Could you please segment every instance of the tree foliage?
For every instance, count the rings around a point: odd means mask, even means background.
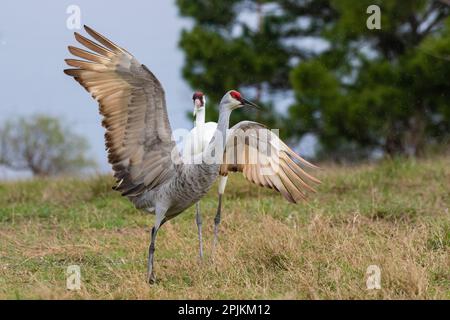
[[[40,115],[29,118],[23,118],[6,121],[0,129],[0,164],[8,168],[15,170],[27,170],[32,172],[36,176],[46,176],[77,172],[85,168],[93,166],[94,162],[86,157],[86,153],[88,149],[88,145],[86,140],[72,132],[69,127],[61,123],[58,119]]]
[[[181,14],[193,18],[195,23],[193,29],[183,31],[180,44],[186,56],[183,74],[193,88],[205,91],[212,103],[217,103],[223,93],[232,88],[240,89],[265,106],[264,111],[252,117],[271,126],[279,126],[281,132],[296,140],[308,132],[318,136],[320,154],[337,159],[370,157],[377,150],[390,155],[401,154],[420,155],[427,145],[448,141],[450,133],[450,83],[447,79],[450,71],[450,1],[427,0],[392,1],[388,0],[236,0],[229,1],[177,0]],[[368,30],[366,23],[369,16],[366,11],[370,5],[378,5],[381,10],[381,30]],[[276,106],[280,98],[293,96],[293,102],[284,114]],[[210,120],[218,115],[209,113]],[[234,119],[243,118],[239,112]]]

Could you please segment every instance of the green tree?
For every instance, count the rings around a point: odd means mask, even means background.
[[[322,31],[322,37],[329,42],[329,48],[316,57],[297,65],[290,74],[297,101],[288,111],[293,123],[299,119],[292,131],[295,136],[307,132],[315,132],[320,140],[323,154],[336,157],[366,157],[377,149],[391,155],[399,154],[420,155],[429,143],[443,143],[449,136],[449,82],[444,80],[450,68],[449,6],[439,1],[412,0],[408,1],[384,1],[362,0],[357,2],[345,0],[328,1],[330,5],[338,14],[338,18],[331,20]],[[381,30],[369,30],[366,26],[367,14],[363,14],[372,3],[381,7]]]
[[[181,36],[180,45],[186,55],[186,61],[183,70],[183,74],[192,87],[198,90],[202,90],[207,94],[210,107],[216,105],[225,92],[231,89],[241,90],[247,96],[262,106],[264,110],[246,116],[270,125],[276,125],[279,118],[276,113],[273,102],[268,93],[284,92],[289,89],[290,55],[287,47],[282,44],[278,28],[279,22],[268,20],[262,6],[269,1],[242,1],[238,0],[222,1],[218,0],[204,1],[177,0],[181,14],[194,18],[195,25],[190,31],[184,30]],[[208,119],[217,120],[217,108],[210,108],[207,115]],[[235,121],[242,118],[242,112],[235,112],[231,120]],[[241,20],[253,18],[253,23]]]
[[[183,32],[180,44],[186,55],[186,62],[183,71],[184,76],[193,88],[204,90],[215,104],[223,93],[231,88],[241,89],[267,108],[254,118],[281,130],[295,141],[310,132],[318,137],[321,155],[337,159],[369,157],[376,149],[390,155],[401,154],[420,155],[428,144],[445,142],[449,137],[449,88],[446,80],[450,66],[450,45],[449,0],[414,0],[404,1],[382,0],[235,0],[229,1],[177,0],[181,14],[193,18],[195,23],[191,30]],[[369,30],[365,23],[370,15],[365,12],[370,5],[378,5],[381,10],[381,30]],[[279,115],[275,106],[280,96],[293,94],[295,101],[284,116]],[[217,115],[210,112],[209,116],[214,119]],[[241,118],[242,114],[237,113],[235,119]]]
[[[86,140],[72,132],[69,127],[61,123],[58,119],[50,117],[37,115],[33,117],[6,121],[0,129],[0,164],[10,169],[17,170],[29,170],[36,176],[45,176],[69,173],[74,173],[86,168],[91,167],[96,164],[85,156],[88,149],[88,145]]]

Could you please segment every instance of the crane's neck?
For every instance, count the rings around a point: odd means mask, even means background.
[[[199,128],[205,124],[205,107],[202,107],[196,110],[195,121],[195,126]]]
[[[220,112],[216,131],[215,136],[219,133],[220,133],[219,137],[221,138],[221,142],[217,141],[217,143],[222,143],[223,148],[222,151],[224,149],[226,141],[226,134],[229,127],[229,123],[231,112],[232,111],[226,108],[220,108]]]
[[[195,111],[195,117],[196,139],[195,146],[196,150],[195,153],[198,153],[199,151],[203,151],[205,146],[207,146],[207,145],[204,141],[204,136],[205,132],[204,128],[205,124],[205,106],[198,108]]]
[[[221,106],[219,116],[217,127],[213,137],[209,143],[205,151],[208,157],[212,156],[215,160],[214,165],[218,166],[222,163],[224,150],[225,149],[226,141],[227,135],[226,137],[227,130],[229,127],[229,123],[231,112],[229,109]]]

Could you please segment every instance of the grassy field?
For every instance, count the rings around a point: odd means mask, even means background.
[[[110,189],[114,181],[108,177],[97,177],[89,180],[65,179],[0,183],[0,298],[15,299],[35,298],[56,299],[64,298],[123,299],[212,298],[323,299],[450,299],[450,159],[442,157],[431,160],[414,161],[408,160],[387,161],[377,165],[363,165],[351,168],[326,166],[317,174],[323,181],[318,194],[312,195],[308,203],[297,205],[288,204],[275,192],[255,188],[237,175],[231,178],[224,201],[223,221],[220,232],[220,244],[213,262],[211,258],[212,228],[216,205],[215,187],[202,202],[206,259],[199,264],[197,235],[193,208],[166,224],[158,235],[156,257],[157,284],[149,287],[145,282],[147,245],[154,217],[135,210],[127,200]],[[66,289],[66,267],[73,264],[81,266],[82,290],[73,292]],[[366,290],[366,269],[371,264],[381,268],[381,290]]]

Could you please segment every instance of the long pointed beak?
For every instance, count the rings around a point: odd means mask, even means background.
[[[254,103],[244,98],[242,98],[242,103],[244,106],[248,106],[254,108],[258,110],[262,108],[260,107]]]

